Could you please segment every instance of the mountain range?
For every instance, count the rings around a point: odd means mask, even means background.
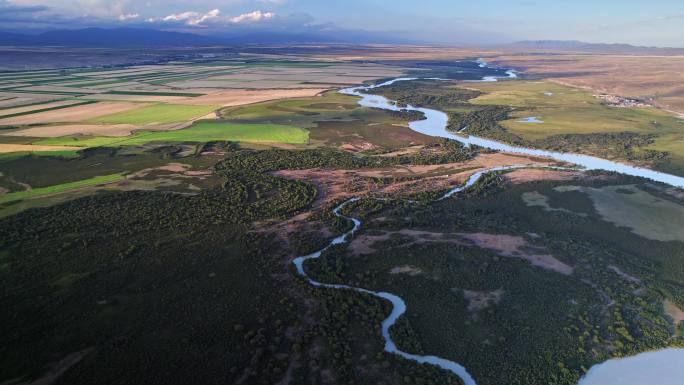
[[[11,46],[132,47],[227,46],[257,44],[295,44],[318,43],[350,43],[365,44],[370,43],[417,44],[421,42],[409,41],[391,34],[360,32],[356,31],[304,32],[262,31],[229,35],[204,35],[189,33],[138,28],[87,28],[68,30],[56,30],[33,34],[0,31],[0,45]],[[612,44],[590,43],[580,41],[536,40],[518,42],[492,47],[498,49],[528,52],[545,52],[623,54],[648,54],[679,55],[684,54],[684,48],[643,47],[624,44]]]

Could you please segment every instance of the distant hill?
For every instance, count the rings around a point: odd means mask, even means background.
[[[256,44],[294,44],[317,43],[341,43],[345,42],[362,43],[381,43],[390,42],[390,37],[381,34],[363,33],[355,33],[351,31],[339,31],[335,33],[316,33],[269,31],[257,31],[249,33],[243,31],[239,33],[212,36],[138,28],[89,28],[73,30],[56,30],[32,35],[9,32],[0,32],[0,45],[11,46],[63,46],[106,47],[124,46],[128,47],[163,46],[171,47],[188,46],[233,45]]]
[[[523,41],[510,44],[500,47],[506,49],[513,49],[519,51],[552,52],[572,52],[602,54],[627,54],[660,55],[680,55],[684,54],[684,48],[669,48],[651,47],[635,46],[627,44],[614,44],[590,43],[578,41],[539,40],[541,41]]]
[[[147,29],[129,28],[106,29],[100,28],[87,28],[75,30],[58,30],[46,32],[36,35],[25,35],[14,33],[0,33],[0,44],[5,45],[54,45],[77,46],[168,46],[191,45],[205,45],[220,44],[222,40],[188,33],[172,32]]]

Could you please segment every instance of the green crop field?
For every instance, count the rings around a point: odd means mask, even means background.
[[[61,184],[12,193],[5,194],[0,197],[0,204],[26,199],[34,198],[42,196],[64,192],[84,187],[93,186],[111,183],[118,181],[124,178],[122,173],[103,176],[99,176],[79,181]]]
[[[163,124],[187,121],[210,113],[216,108],[212,106],[177,105],[169,104],[156,104],[125,112],[117,113],[97,118],[92,120],[93,123],[120,124]]]
[[[271,124],[239,124],[223,122],[201,121],[188,128],[180,130],[164,131],[154,131],[140,132],[126,138],[114,137],[70,137],[50,138],[42,140],[36,143],[55,145],[59,144],[81,147],[110,147],[143,145],[152,142],[183,142],[200,143],[214,141],[227,141],[261,143],[271,143],[304,144],[308,142],[309,132],[299,127]]]

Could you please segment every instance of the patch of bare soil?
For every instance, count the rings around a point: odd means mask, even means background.
[[[684,311],[668,299],[664,300],[664,307],[667,314],[673,319],[675,326],[679,325],[680,323],[684,321]]]
[[[415,154],[419,152],[425,147],[420,145],[419,145],[417,146],[413,146],[409,147],[399,150],[391,152],[378,155],[376,156],[381,157],[390,157]]]
[[[407,238],[406,242],[402,243],[403,247],[416,244],[435,242],[444,243],[464,244],[461,240],[454,238],[450,238],[453,234],[424,231],[409,229],[404,229],[397,231],[384,231],[377,234],[362,234],[355,237],[348,247],[354,255],[366,255],[379,251],[373,247],[376,243],[383,242],[392,239],[393,236]]]
[[[128,175],[127,179],[137,179],[146,177],[155,172],[163,172],[172,173],[170,176],[181,178],[197,178],[201,179],[212,175],[213,173],[210,169],[202,170],[187,170],[193,166],[187,164],[177,163],[170,163],[163,166],[152,168],[144,169]]]
[[[583,173],[579,171],[569,171],[546,169],[520,169],[509,172],[505,176],[507,180],[514,184],[520,184],[538,180],[545,180],[566,181],[579,179],[583,177]]]
[[[522,237],[509,235],[499,234],[474,233],[472,234],[458,234],[462,237],[470,241],[475,245],[481,248],[493,251],[502,256],[507,257],[524,259],[533,265],[541,268],[558,272],[565,275],[569,275],[573,273],[573,268],[548,254],[537,254],[542,251],[537,247],[528,244],[526,240]]]
[[[464,297],[468,303],[468,309],[469,313],[473,314],[478,312],[491,306],[495,305],[499,303],[502,297],[505,292],[501,289],[489,292],[474,291],[466,290],[462,290]],[[455,291],[460,291],[460,289],[452,289]]]
[[[45,151],[76,151],[84,149],[80,147],[62,146],[40,145],[10,144],[0,143],[0,153],[24,152]]]
[[[411,276],[417,276],[423,274],[423,270],[417,267],[408,265],[403,265],[405,266],[399,266],[395,267],[390,270],[390,274],[405,274]]]
[[[340,146],[340,147],[343,151],[354,152],[358,152],[372,150],[376,148],[376,146],[371,143],[367,142],[362,142],[358,143],[345,143]]]

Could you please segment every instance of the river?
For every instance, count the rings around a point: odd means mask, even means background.
[[[448,114],[437,110],[410,106],[402,107],[382,96],[362,93],[364,91],[389,85],[403,81],[418,80],[418,78],[398,78],[380,84],[339,90],[342,94],[360,97],[358,104],[364,107],[379,108],[394,111],[406,110],[422,112],[426,119],[409,123],[409,127],[415,131],[426,135],[456,140],[468,146],[473,145],[500,151],[545,157],[578,165],[588,170],[606,170],[649,179],[684,189],[684,178],[656,171],[585,155],[547,151],[531,148],[512,146],[505,143],[479,137],[456,134],[448,130]],[[684,373],[684,349],[665,349],[660,351],[641,354],[627,359],[613,360],[593,366],[578,385],[670,385],[681,384]],[[392,304],[392,313],[382,322],[382,335],[385,342],[385,351],[419,363],[434,365],[458,375],[466,385],[476,385],[476,381],[461,364],[439,357],[418,355],[402,351],[397,347],[390,334],[390,329],[406,311],[406,303],[398,296],[385,292],[378,292],[346,285],[322,283],[314,280],[306,272],[304,265],[306,261],[316,259],[333,246],[345,243],[354,235],[361,225],[361,221],[357,218],[345,217],[339,212],[348,205],[360,199],[352,198],[333,209],[334,215],[352,221],[354,225],[352,229],[332,240],[328,246],[312,254],[296,258],[293,262],[299,275],[307,279],[311,285],[331,289],[352,290],[387,300]],[[474,184],[487,172],[526,167],[526,165],[517,165],[480,171],[471,176],[465,184],[446,193],[439,200],[446,199]],[[498,81],[499,77],[487,76],[480,80],[484,82]],[[517,78],[516,71],[505,71],[509,78]],[[650,373],[649,377],[639,377],[640,373]],[[480,61],[480,67],[486,67],[487,63]],[[632,375],[622,377],[622,373],[632,373]]]
[[[403,110],[416,111],[423,113],[426,119],[409,123],[409,127],[415,131],[429,136],[445,138],[455,140],[467,145],[475,145],[489,149],[512,153],[524,154],[533,156],[546,157],[580,166],[587,170],[605,170],[640,177],[667,184],[675,187],[684,188],[684,178],[677,176],[649,169],[587,155],[557,152],[511,145],[493,140],[465,134],[455,133],[448,130],[448,115],[444,112],[432,109],[409,106],[400,108],[393,102],[383,96],[362,93],[364,91],[389,85],[403,81],[417,80],[417,78],[399,78],[375,85],[350,88],[339,90],[342,94],[360,97],[359,106],[377,108],[395,111]],[[513,78],[517,77],[516,72],[508,71],[509,77]],[[481,81],[492,81],[491,76]]]

